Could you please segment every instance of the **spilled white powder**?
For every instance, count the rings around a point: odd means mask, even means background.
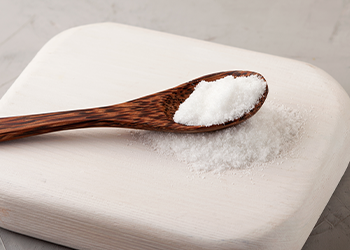
[[[155,150],[160,154],[172,156],[178,160],[187,164],[193,170],[200,172],[214,171],[216,173],[220,173],[230,169],[245,168],[270,162],[282,157],[287,156],[301,137],[304,120],[299,111],[280,105],[265,103],[258,113],[246,121],[236,126],[215,132],[195,134],[183,134],[139,131],[135,134],[135,138],[139,141]]]
[[[234,78],[233,76],[227,76],[212,82],[201,81],[195,88],[192,94],[180,105],[173,118],[176,123],[187,125],[195,125],[210,126],[216,124],[221,124],[233,120],[242,116],[253,108],[263,94],[266,88],[266,82],[261,78],[256,75],[250,75],[252,76]]]

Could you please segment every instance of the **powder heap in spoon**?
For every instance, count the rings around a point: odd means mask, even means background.
[[[238,77],[229,76],[210,82],[203,81],[198,84],[192,94],[180,105],[173,118],[176,123],[192,126],[200,125],[201,126],[208,126],[226,123],[224,122],[232,121],[242,116],[253,108],[265,91],[266,87],[266,82],[261,78],[256,75],[252,75],[248,76]]]

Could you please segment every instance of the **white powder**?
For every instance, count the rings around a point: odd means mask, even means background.
[[[263,94],[266,88],[266,82],[255,74],[247,77],[239,77],[227,76],[221,79],[211,82],[201,81],[195,88],[192,94],[180,105],[173,118],[176,123],[188,125],[195,125],[210,126],[216,124],[221,124],[233,120],[242,116],[253,108]]]
[[[259,112],[248,120],[236,126],[215,132],[195,134],[184,134],[153,132],[139,132],[135,134],[135,138],[155,150],[159,153],[176,157],[176,159],[189,165],[193,170],[201,172],[213,171],[217,173],[232,169],[250,167],[248,166],[263,164],[285,156],[289,153],[300,137],[304,120],[298,111],[290,108],[265,102]]]

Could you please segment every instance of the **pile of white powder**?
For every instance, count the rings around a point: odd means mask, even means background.
[[[187,125],[197,125],[208,126],[216,124],[221,124],[235,119],[241,117],[252,109],[266,90],[266,82],[261,78],[256,75],[245,76],[235,78],[230,75],[212,82],[201,81],[195,88],[192,94],[180,105],[173,118],[176,123]]]
[[[301,115],[297,110],[270,103],[265,103],[261,109],[252,117],[246,121],[236,126],[226,129],[210,133],[190,134],[183,134],[141,131],[135,134],[135,138],[139,141],[155,150],[159,153],[174,157],[178,160],[187,164],[192,169],[199,172],[213,171],[217,173],[232,169],[243,168],[270,162],[287,155],[293,148],[300,138],[304,121]]]

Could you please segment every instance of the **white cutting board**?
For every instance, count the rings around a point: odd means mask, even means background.
[[[171,158],[160,156],[140,143],[132,142],[130,130],[111,128],[100,128],[61,132],[13,141],[0,143],[0,227],[78,249],[300,249],[303,245],[343,174],[350,159],[350,100],[346,93],[335,80],[321,70],[309,64],[288,59],[158,32],[112,23],[105,23],[78,27],[61,33],[46,44],[20,76],[0,102],[0,115],[5,116],[102,106],[121,102],[168,88],[209,73],[230,70],[251,70],[261,73],[267,80],[270,89],[268,100],[301,110],[307,111],[304,135],[299,145],[299,157],[289,157],[281,164],[268,164],[262,169],[252,169],[249,174],[224,174],[220,176],[209,173],[203,178],[189,171],[185,165]]]

